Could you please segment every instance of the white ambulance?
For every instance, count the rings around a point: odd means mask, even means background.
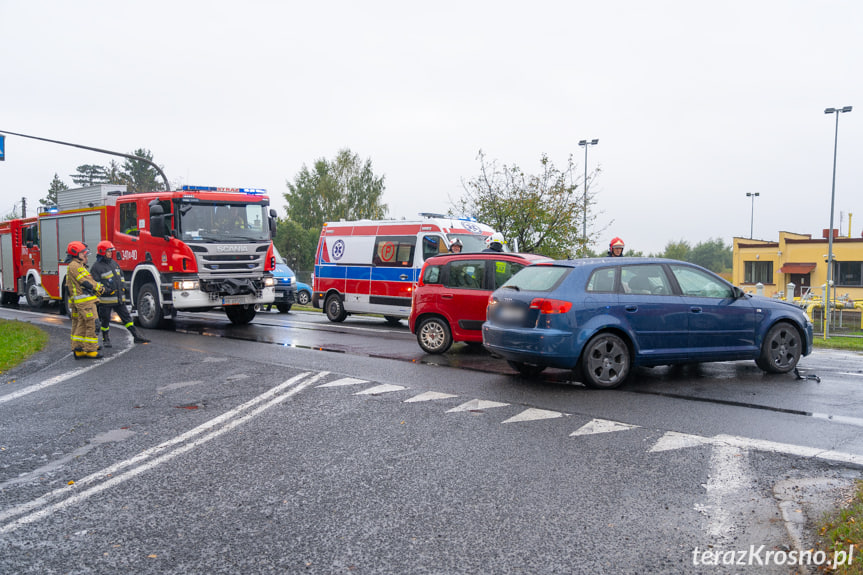
[[[486,248],[485,239],[494,233],[493,229],[470,218],[455,218],[438,214],[420,213],[421,220],[366,220],[327,222],[323,226],[316,254],[313,284],[313,307],[324,309],[329,320],[340,323],[351,313],[381,313],[389,324],[397,324],[401,318],[409,318],[413,290],[424,261],[431,256],[448,252],[450,245],[457,237],[463,245],[463,252],[479,252]]]

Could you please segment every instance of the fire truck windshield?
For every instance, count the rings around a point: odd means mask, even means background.
[[[220,242],[258,242],[270,240],[267,216],[267,205],[259,203],[243,204],[245,203],[206,202],[181,202],[178,212],[181,237],[184,241]]]

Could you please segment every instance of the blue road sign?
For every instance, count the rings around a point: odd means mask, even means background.
[[[4,161],[5,159],[5,136],[1,135],[0,136],[0,161]]]

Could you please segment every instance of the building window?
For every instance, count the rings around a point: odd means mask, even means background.
[[[764,262],[754,261],[745,261],[745,272],[744,283],[754,284],[756,283],[769,284],[773,284],[773,262],[771,261]]]
[[[854,262],[837,262],[834,263],[834,271],[835,285],[853,287],[863,287],[863,262],[858,261]]]

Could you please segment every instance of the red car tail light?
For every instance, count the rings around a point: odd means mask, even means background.
[[[560,314],[567,313],[572,307],[572,303],[567,301],[561,300],[541,298],[536,298],[530,302],[530,308],[539,310],[541,314]]]

